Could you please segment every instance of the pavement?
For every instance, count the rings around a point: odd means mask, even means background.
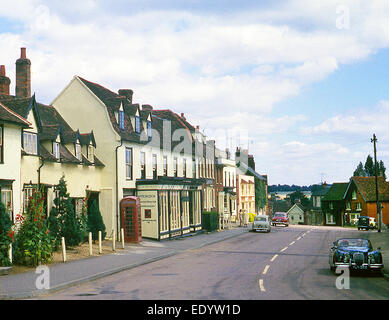
[[[248,228],[242,227],[231,227],[233,228],[212,232],[205,232],[191,236],[162,241],[144,240],[139,244],[126,244],[125,249],[111,254],[86,258],[53,265],[48,265],[49,277],[49,289],[37,289],[41,287],[43,272],[39,270],[4,276],[0,276],[0,299],[27,299],[54,292],[74,285],[93,280],[149,263],[175,255],[188,250],[198,249],[208,245],[222,241],[242,234],[248,232]]]
[[[12,275],[0,276],[0,299],[24,299],[31,298],[50,293],[82,283],[100,278],[156,261],[173,256],[188,250],[193,250],[234,237],[238,236],[249,231],[250,227],[233,227],[229,229],[209,233],[205,232],[196,235],[162,241],[144,240],[139,244],[126,244],[125,249],[111,254],[87,258],[48,266],[49,274],[49,289],[38,289],[41,272],[35,271],[21,273]],[[366,236],[371,240],[374,248],[380,247],[383,257],[385,267],[383,271],[384,277],[389,281],[389,230],[384,230],[380,233],[373,231],[366,232]]]
[[[380,246],[383,259],[384,267],[383,271],[383,275],[385,279],[389,280],[389,229],[385,230],[381,230],[381,232],[380,233],[376,231],[368,231],[368,237],[372,243],[374,249],[379,248]]]

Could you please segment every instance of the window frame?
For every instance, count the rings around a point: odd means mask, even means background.
[[[158,159],[157,154],[152,154],[152,165],[153,175],[153,179],[157,179],[158,175]]]
[[[140,153],[140,163],[141,175],[141,179],[146,179],[146,153],[142,151]]]
[[[59,143],[55,141],[53,141],[52,146],[52,153],[54,157],[58,160],[60,160],[60,143]]]
[[[120,129],[123,130],[124,130],[124,112],[123,110],[119,110],[118,113],[118,124]]]
[[[137,116],[136,114],[135,119],[135,132],[138,134],[140,134],[141,129],[141,125],[140,116]]]
[[[128,180],[133,180],[133,148],[129,147],[126,147],[125,150],[125,156],[126,178]]]
[[[38,134],[33,132],[25,131],[23,131],[23,148],[26,153],[30,155],[38,155]]]

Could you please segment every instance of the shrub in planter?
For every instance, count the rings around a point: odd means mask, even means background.
[[[0,202],[0,266],[10,266],[11,264],[8,253],[9,247],[9,246],[14,240],[14,231],[10,228],[12,228],[12,222],[8,213],[3,203]]]
[[[40,191],[35,191],[29,200],[26,216],[15,238],[15,253],[14,251],[15,264],[18,264],[30,266],[37,266],[41,264],[46,264],[51,262],[53,251],[52,240],[50,236],[47,221],[44,214],[44,197]]]

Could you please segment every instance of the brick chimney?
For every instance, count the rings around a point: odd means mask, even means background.
[[[15,93],[16,97],[21,98],[31,98],[31,75],[30,68],[31,64],[30,60],[26,56],[26,48],[21,48],[21,56],[16,62],[16,86]]]
[[[185,121],[186,119],[184,113],[181,113],[181,119],[182,117]]]
[[[9,95],[10,91],[10,80],[6,75],[5,67],[4,65],[0,65],[0,94],[5,95]]]
[[[132,103],[133,95],[133,90],[129,89],[119,89],[118,92],[119,95],[124,96],[131,102],[129,103]]]

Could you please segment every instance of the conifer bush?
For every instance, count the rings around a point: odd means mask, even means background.
[[[57,192],[57,196],[54,200],[54,205],[50,212],[49,220],[50,234],[54,241],[54,246],[55,250],[58,250],[62,237],[65,237],[65,242],[67,247],[77,246],[84,241],[84,236],[80,220],[76,215],[74,206],[72,200],[67,192],[66,182],[63,175],[55,189]]]
[[[106,235],[106,228],[101,214],[97,205],[97,201],[93,201],[91,205],[88,209],[87,219],[89,232],[92,232],[92,239],[97,241],[98,237],[98,232],[102,230],[102,239],[104,239]]]

